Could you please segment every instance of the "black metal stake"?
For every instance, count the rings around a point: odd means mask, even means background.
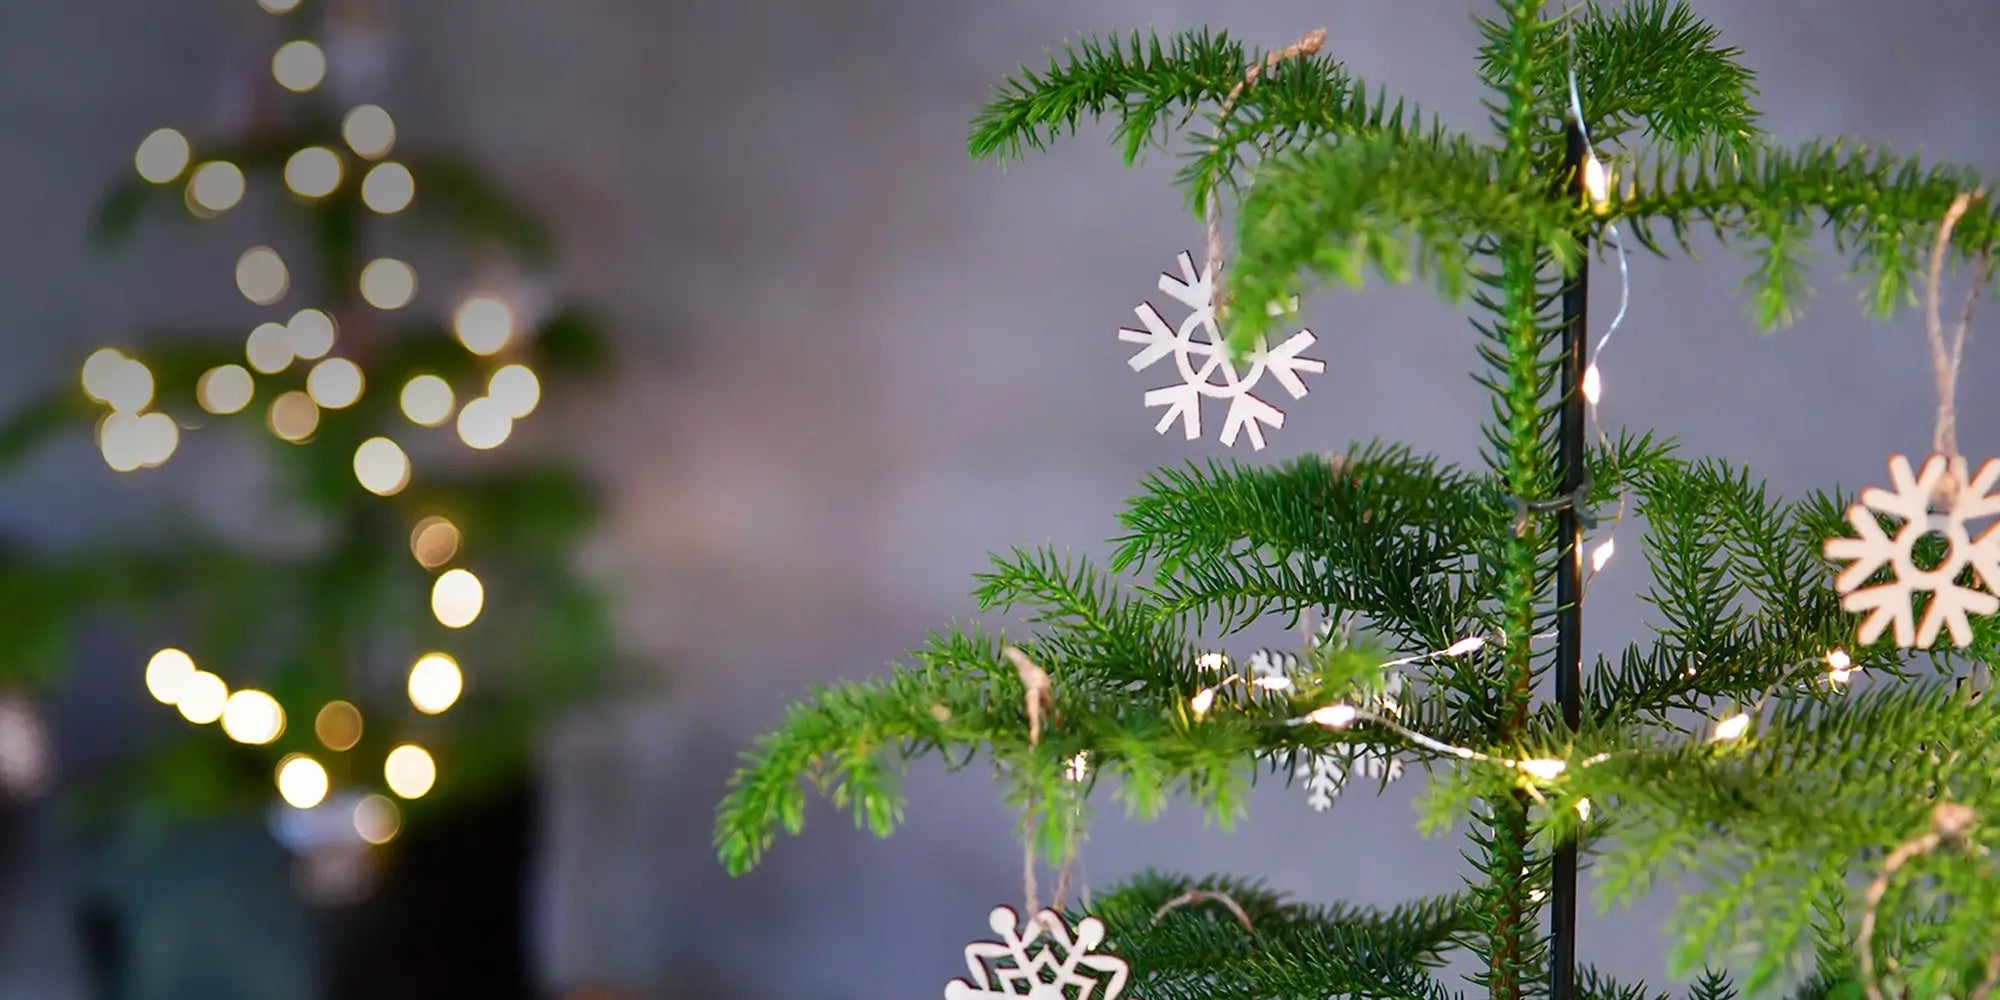
[[[1582,608],[1583,554],[1578,492],[1586,480],[1585,454],[1586,408],[1582,387],[1587,364],[1588,259],[1580,255],[1575,273],[1562,292],[1563,321],[1561,377],[1565,392],[1559,419],[1561,492],[1576,499],[1558,512],[1558,531],[1562,553],[1556,582],[1558,645],[1555,675],[1556,695],[1566,725],[1574,732],[1581,722]],[[1559,846],[1554,857],[1551,897],[1552,977],[1550,1000],[1575,1000],[1578,854],[1574,840]],[[1589,150],[1579,122],[1568,123],[1564,194],[1572,199],[1586,196],[1583,167]]]

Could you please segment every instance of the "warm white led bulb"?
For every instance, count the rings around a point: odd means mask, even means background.
[[[413,200],[415,192],[414,178],[409,169],[400,163],[384,162],[372,167],[364,177],[362,184],[362,198],[365,206],[379,214],[394,214],[407,208]]]
[[[197,668],[189,655],[176,648],[164,648],[155,653],[149,660],[145,672],[145,682],[149,693],[158,701],[166,705],[176,705],[188,683],[196,673]]]
[[[532,370],[521,364],[509,364],[497,369],[489,379],[487,395],[507,413],[510,418],[518,420],[526,417],[537,408],[541,395],[540,381]]]
[[[1582,168],[1582,181],[1593,208],[1601,210],[1609,205],[1609,180],[1607,171],[1602,162],[1593,154],[1588,154],[1585,159]]]
[[[135,414],[151,403],[155,388],[152,373],[146,365],[111,348],[104,348],[92,353],[83,366],[83,384],[86,394],[120,413]]]
[[[414,707],[425,714],[438,715],[454,705],[463,691],[463,675],[457,663],[450,657],[441,653],[430,653],[419,659],[412,668],[407,683],[408,695]]]
[[[172,128],[160,128],[149,134],[141,143],[134,154],[135,166],[142,179],[155,184],[165,184],[180,176],[188,165],[191,153],[189,143],[182,134]]]
[[[362,297],[369,305],[384,311],[399,309],[409,304],[415,295],[416,279],[414,269],[407,263],[391,258],[382,258],[370,262],[363,269],[359,281]]]
[[[246,299],[258,305],[270,305],[283,297],[288,289],[289,279],[288,270],[279,254],[268,246],[258,246],[245,251],[238,260],[235,273],[237,286]]]
[[[231,364],[209,369],[197,382],[197,399],[204,409],[213,414],[226,415],[239,412],[250,403],[254,395],[254,381],[250,373],[240,365]]]
[[[363,442],[357,449],[354,458],[354,468],[358,480],[366,490],[380,496],[390,496],[399,492],[408,484],[411,473],[411,465],[406,453],[393,441],[384,437],[375,437]]]
[[[1316,710],[1307,716],[1308,720],[1316,724],[1336,729],[1345,728],[1353,723],[1359,716],[1358,710],[1352,706],[1344,704],[1337,704]]]
[[[437,776],[435,762],[429,753],[416,744],[404,744],[392,750],[386,758],[384,768],[385,782],[393,793],[405,799],[419,798],[432,789]]]
[[[1522,760],[1517,765],[1519,770],[1541,781],[1552,781],[1566,771],[1567,766],[1565,761],[1549,758]]]
[[[483,608],[483,585],[473,573],[464,569],[452,569],[439,576],[434,584],[432,602],[433,614],[439,622],[448,628],[464,628],[475,621]]]
[[[366,159],[375,159],[387,154],[392,148],[396,137],[395,126],[389,114],[380,106],[370,104],[358,106],[350,110],[343,119],[342,128],[343,137],[355,154]]]
[[[221,721],[224,734],[236,742],[252,745],[263,745],[275,741],[284,731],[284,713],[279,703],[270,695],[261,691],[245,689],[233,693],[226,702]]]
[[[275,374],[289,367],[295,356],[294,340],[285,326],[272,322],[265,322],[255,327],[246,339],[245,350],[246,359],[251,369],[262,374]]]
[[[301,754],[294,754],[282,760],[277,770],[276,781],[280,795],[288,805],[301,810],[310,809],[320,804],[326,797],[330,784],[326,769],[312,758]]]
[[[166,462],[177,448],[179,437],[179,428],[172,418],[163,413],[156,411],[137,416],[132,425],[133,445],[138,459],[143,467],[156,467]]]
[[[467,298],[454,312],[453,325],[455,334],[469,352],[483,356],[495,354],[505,348],[514,334],[514,317],[512,309],[503,299],[489,295],[476,295]]]
[[[364,390],[364,379],[360,367],[348,358],[333,357],[323,360],[314,365],[307,377],[308,394],[317,405],[326,409],[344,409],[359,400]]]
[[[507,415],[506,407],[488,396],[469,401],[460,411],[457,422],[458,435],[467,446],[477,450],[490,450],[503,444],[511,434],[513,420]]]
[[[327,63],[324,51],[311,41],[301,39],[287,42],[274,53],[271,65],[273,76],[280,85],[291,91],[303,93],[315,89],[325,78]]]
[[[210,724],[220,719],[225,709],[229,693],[225,683],[217,676],[206,671],[196,670],[184,680],[181,686],[176,706],[187,721],[200,725]]]
[[[103,419],[98,426],[98,442],[102,456],[108,467],[117,472],[126,473],[138,470],[146,465],[146,448],[138,425],[139,417],[135,414],[114,412]]]
[[[299,358],[309,360],[321,358],[333,348],[336,340],[336,327],[331,317],[321,310],[307,308],[295,313],[285,327],[289,335],[291,351]]]
[[[231,163],[220,161],[209,161],[198,166],[190,176],[187,195],[191,206],[200,212],[212,214],[226,211],[239,203],[245,192],[245,179],[241,169]]]
[[[287,160],[284,170],[285,183],[296,194],[309,198],[320,198],[332,193],[339,185],[343,173],[340,158],[332,149],[324,146],[313,146],[299,150]]]
[[[1719,742],[1733,741],[1743,736],[1750,726],[1751,718],[1745,713],[1740,712],[1717,722],[1713,732],[1713,740]]]
[[[301,443],[312,437],[318,426],[321,411],[308,393],[296,390],[282,394],[274,400],[269,412],[269,425],[274,434],[283,440],[293,443]]]
[[[423,374],[414,377],[406,383],[400,394],[400,403],[403,414],[413,423],[427,427],[440,426],[450,418],[455,404],[454,395],[449,384],[437,375]]]
[[[1605,538],[1607,539],[1593,550],[1591,558],[1591,568],[1593,573],[1601,571],[1614,555],[1615,551],[1615,538]]]

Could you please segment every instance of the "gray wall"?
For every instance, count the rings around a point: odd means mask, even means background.
[[[532,437],[581,449],[616,489],[600,567],[623,587],[629,643],[668,672],[671,696],[579,717],[550,743],[555,790],[539,940],[552,983],[622,983],[651,998],[936,996],[992,904],[1017,899],[1019,858],[1007,812],[977,774],[916,773],[907,829],[886,844],[858,834],[827,808],[748,879],[726,880],[708,851],[711,810],[734,755],[812,681],[867,676],[945,620],[968,613],[967,576],[991,549],[1046,540],[1099,552],[1119,500],[1146,469],[1220,451],[1155,436],[1115,332],[1177,250],[1201,239],[1170,187],[1171,156],[1123,171],[1097,129],[1024,166],[999,170],[965,160],[964,124],[1002,73],[1077,33],[1213,22],[1270,45],[1319,25],[1359,73],[1476,126],[1469,3],[1366,0],[1209,5],[1131,0],[1002,4],[460,0],[406,7],[402,97],[392,102],[408,142],[466,147],[557,220],[567,285],[607,305],[625,336],[626,363],[612,391],[553,403]],[[231,238],[189,254],[163,241],[111,264],[85,256],[81,234],[97,182],[128,168],[131,145],[156,123],[197,121],[224,63],[262,45],[251,0],[168,5],[108,0],[90,4],[14,4],[0,11],[0,134],[9,185],[0,266],[0,394],[70,370],[84,350],[143,317],[191,311],[226,294]],[[1745,461],[1783,490],[1877,481],[1887,453],[1927,451],[1932,398],[1920,326],[1866,324],[1833,266],[1820,269],[1821,298],[1798,329],[1771,339],[1754,333],[1734,289],[1744,266],[1717,253],[1703,266],[1635,258],[1632,318],[1604,364],[1609,419],[1678,436],[1689,452]],[[1700,1],[1759,71],[1770,128],[1787,140],[1840,132],[1991,167],[2000,155],[1986,120],[1986,50],[2000,28],[2000,8],[1967,0],[1748,5]],[[1104,816],[1085,855],[1099,884],[1146,866],[1259,874],[1308,898],[1383,901],[1455,887],[1458,842],[1407,836],[1412,781],[1378,802],[1351,795],[1330,816],[1310,813],[1297,793],[1268,787],[1247,823],[1225,835],[1183,808],[1147,827]],[[1369,289],[1306,304],[1330,369],[1273,440],[1272,458],[1379,436],[1471,461],[1485,404],[1469,381],[1474,341],[1463,319],[1414,290]],[[0,493],[6,525],[57,539],[144,514],[81,444]],[[1622,975],[1660,974],[1659,905],[1587,922],[1582,951]],[[1594,588],[1590,627],[1608,646],[1636,632],[1641,563],[1628,554]],[[1961,441],[1977,457],[2000,449],[1981,379],[1998,347],[1982,336],[1969,358]]]

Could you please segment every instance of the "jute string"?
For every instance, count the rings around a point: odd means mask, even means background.
[[[1962,457],[1957,440],[1956,395],[1964,349],[1974,306],[1991,273],[1991,248],[1981,253],[1973,284],[1967,294],[1956,325],[1947,338],[1941,314],[1941,286],[1951,234],[1974,201],[1985,201],[1983,190],[1958,194],[1945,214],[1933,245],[1926,291],[1926,327],[1938,396],[1933,451],[1948,460],[1948,469],[1939,486],[1940,497],[1948,502],[1954,499],[1960,486],[1956,469]]]
[[[1243,93],[1266,73],[1287,60],[1308,57],[1320,51],[1328,34],[1326,28],[1319,28],[1305,34],[1292,44],[1269,53],[1260,62],[1251,63],[1242,79],[1235,84],[1220,104],[1217,116],[1217,140],[1221,138],[1222,129]],[[1203,206],[1206,231],[1206,272],[1213,286],[1218,286],[1224,265],[1224,240],[1222,230],[1219,192],[1222,166],[1219,162],[1214,176],[1210,176]],[[1223,302],[1219,296],[1215,304],[1219,313],[1223,310]]]
[[[1003,656],[1013,664],[1023,684],[1031,750],[1037,747],[1045,724],[1056,714],[1052,682],[1048,673],[1017,647],[1003,647]],[[1040,913],[1036,842],[1039,826],[1031,803],[1024,832],[1023,889],[1025,909],[1023,917],[1031,926],[1040,922]],[[1077,853],[1073,837],[1065,844],[1065,854],[1052,907],[1060,911],[1069,886],[1071,871]]]

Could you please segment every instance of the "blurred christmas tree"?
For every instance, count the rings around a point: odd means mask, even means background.
[[[195,727],[88,782],[79,801],[88,814],[169,822],[271,807],[276,833],[304,858],[309,894],[334,901],[366,889],[374,851],[434,809],[518,782],[543,722],[606,676],[616,657],[606,603],[574,565],[597,512],[582,472],[563,462],[495,461],[491,456],[551,393],[602,368],[604,339],[588,312],[552,297],[538,276],[552,253],[547,231],[469,162],[415,148],[381,98],[388,85],[387,29],[364,2],[259,0],[282,33],[228,134],[192,136],[163,127],[136,144],[134,174],[104,198],[95,235],[111,251],[142,229],[251,213],[266,241],[236,258],[234,288],[266,317],[248,328],[193,319],[135,332],[81,359],[80,381],[59,385],[0,429],[0,460],[15,462],[55,436],[91,424],[110,475],[138,477],[190,449],[250,444],[267,492],[245,496],[219,519],[162,490],[153,534],[105,541],[87,553],[0,563],[0,625],[19,651],[0,665],[0,688],[32,689],[60,676],[71,655],[67,641],[83,616],[113,605],[171,641],[129,676]],[[441,260],[453,280],[419,283],[404,255]]]

